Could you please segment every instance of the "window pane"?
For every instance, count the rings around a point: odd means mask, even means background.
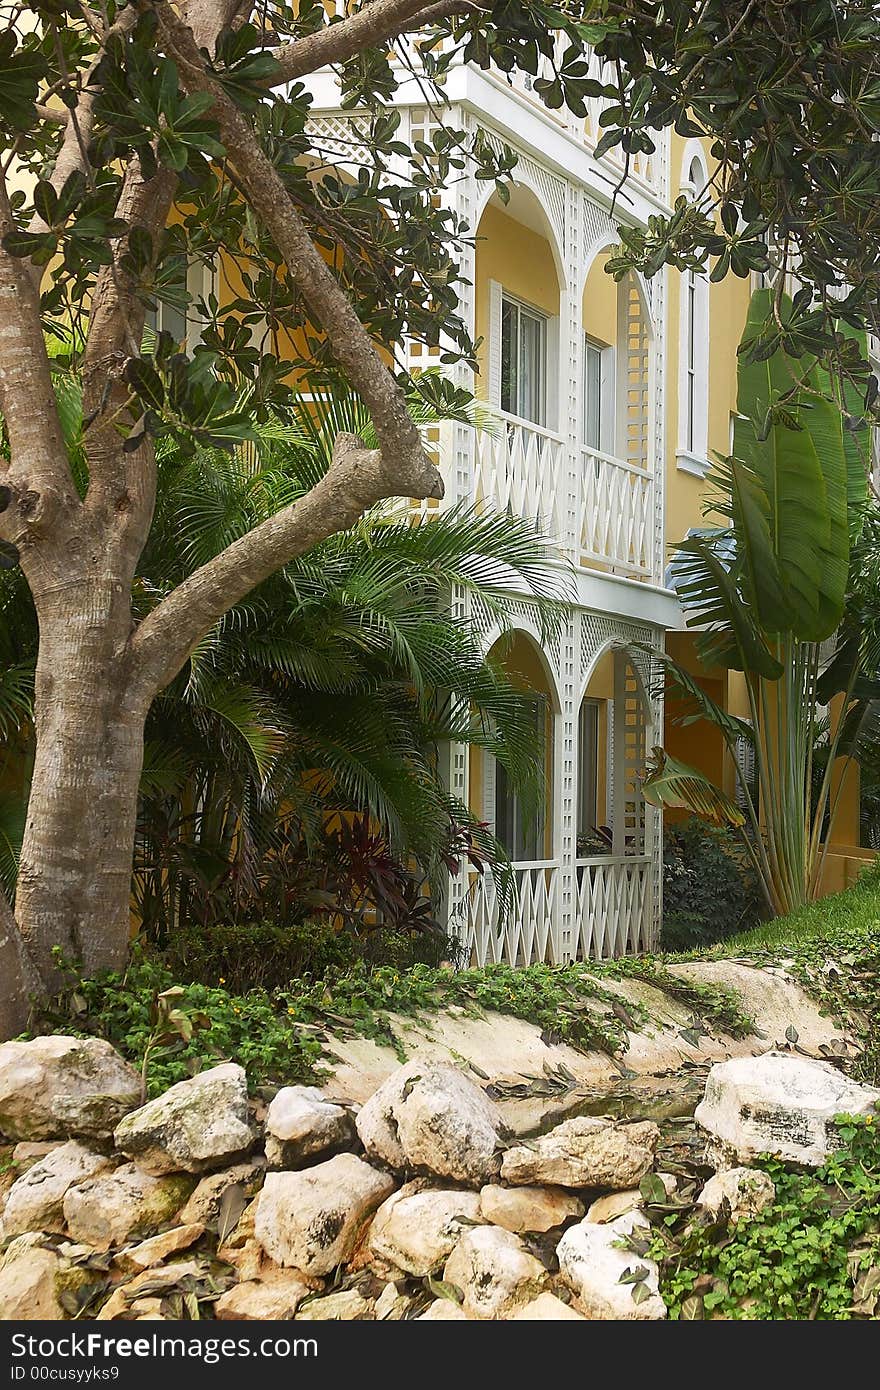
[[[504,767],[496,761],[495,770],[495,834],[514,862],[544,859],[544,817],[543,806],[536,815],[526,813],[510,782]],[[547,709],[544,699],[536,699],[532,702],[537,755],[542,762],[546,760],[546,731]]]
[[[584,373],[585,384],[584,411],[584,442],[587,447],[598,450],[602,448],[602,403],[601,398],[602,376],[602,352],[587,340],[585,344]]]
[[[503,299],[501,313],[501,384],[500,401],[502,410],[512,413],[517,413],[518,376],[518,310],[516,305],[509,300]]]
[[[543,423],[544,369],[544,320],[521,309],[519,313],[520,357],[519,414],[524,418],[539,424]]]

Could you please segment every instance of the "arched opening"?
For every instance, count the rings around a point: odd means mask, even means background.
[[[576,875],[577,895],[572,956],[584,958],[615,956],[649,947],[653,933],[653,850],[654,813],[647,808],[641,791],[648,749],[653,741],[651,706],[640,674],[626,650],[608,648],[594,665],[583,693],[578,721]]]
[[[650,577],[654,563],[654,478],[652,389],[654,369],[652,323],[641,283],[632,274],[617,283],[605,272],[610,248],[598,249],[591,263],[582,295],[582,393],[578,519],[580,563],[638,577]]]
[[[564,299],[561,250],[550,222],[535,192],[521,183],[513,185],[507,205],[493,193],[479,218],[475,263],[475,334],[481,342],[476,389],[496,416],[495,426],[479,432],[476,441],[476,491],[478,501],[492,508],[534,518],[537,527],[554,536],[564,535],[567,520],[563,514],[565,445],[558,428],[563,404],[560,398],[560,341]]]
[[[557,838],[554,789],[559,775],[558,721],[559,703],[555,680],[539,641],[530,633],[519,629],[498,637],[489,652],[502,663],[513,684],[522,690],[530,706],[534,722],[535,747],[543,768],[543,789],[537,806],[526,804],[499,761],[486,750],[472,750],[470,768],[470,805],[490,827],[509,855],[513,869],[505,882],[495,880],[491,873],[473,874],[469,885],[467,939],[473,961],[480,964],[503,960],[519,966],[537,961],[555,962],[561,959],[559,936],[559,864],[555,849]]]

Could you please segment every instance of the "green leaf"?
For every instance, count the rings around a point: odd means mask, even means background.
[[[643,793],[648,803],[662,808],[675,807],[687,809],[700,818],[716,826],[742,826],[745,819],[743,812],[722,790],[717,787],[699,770],[674,758],[661,748],[655,747],[653,751],[653,761],[649,764],[647,777],[643,785]]]

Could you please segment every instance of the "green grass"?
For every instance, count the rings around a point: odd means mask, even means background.
[[[729,938],[706,953],[713,958],[728,958],[734,955],[770,949],[780,951],[799,946],[810,939],[833,938],[840,933],[862,930],[880,932],[880,868],[872,866],[863,872],[857,883],[838,893],[809,904],[789,916],[775,919]]]

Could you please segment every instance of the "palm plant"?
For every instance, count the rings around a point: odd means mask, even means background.
[[[707,821],[744,827],[747,846],[772,911],[788,913],[817,893],[830,831],[839,805],[840,779],[834,779],[837,758],[853,755],[871,712],[878,647],[854,602],[852,552],[859,545],[866,507],[867,427],[856,402],[834,400],[824,372],[790,361],[768,340],[756,356],[740,357],[733,453],[715,466],[712,509],[726,524],[694,534],[679,545],[674,563],[680,598],[704,663],[743,673],[751,718],[741,720],[717,705],[688,671],[668,657],[663,659],[668,681],[691,704],[687,720],[706,719],[717,728],[735,761],[740,792],[738,805],[700,771],[656,751],[643,792],[656,805],[683,806]],[[782,320],[793,312],[789,299],[765,289],[753,296],[744,343],[754,343],[773,310]],[[815,790],[812,765],[816,727],[833,701],[825,767]],[[757,788],[744,776],[736,750],[743,740],[754,749]],[[831,659],[826,644],[838,634]]]
[[[561,592],[546,565],[546,545],[528,521],[456,506],[419,525],[404,506],[372,512],[351,531],[334,536],[251,592],[194,650],[187,666],[155,701],[147,722],[134,879],[136,914],[161,939],[185,923],[249,918],[261,911],[319,914],[339,905],[338,879],[318,869],[339,854],[340,828],[365,816],[383,842],[375,850],[438,887],[444,865],[463,851],[503,867],[504,853],[464,805],[454,803],[444,784],[439,751],[450,740],[480,745],[499,759],[527,805],[537,808],[542,783],[530,704],[481,648],[481,628],[510,625],[515,605],[528,604],[547,635],[561,619]],[[160,442],[156,518],[135,582],[135,609],[142,618],[169,589],[236,538],[306,490],[328,466],[333,440],[341,429],[372,439],[371,423],[355,397],[336,392],[297,404],[292,420],[255,425],[256,442],[232,451],[182,451],[170,440]],[[428,389],[412,402],[416,419],[437,419]],[[467,596],[471,618],[455,617],[452,595]],[[383,890],[376,870],[375,899]]]

